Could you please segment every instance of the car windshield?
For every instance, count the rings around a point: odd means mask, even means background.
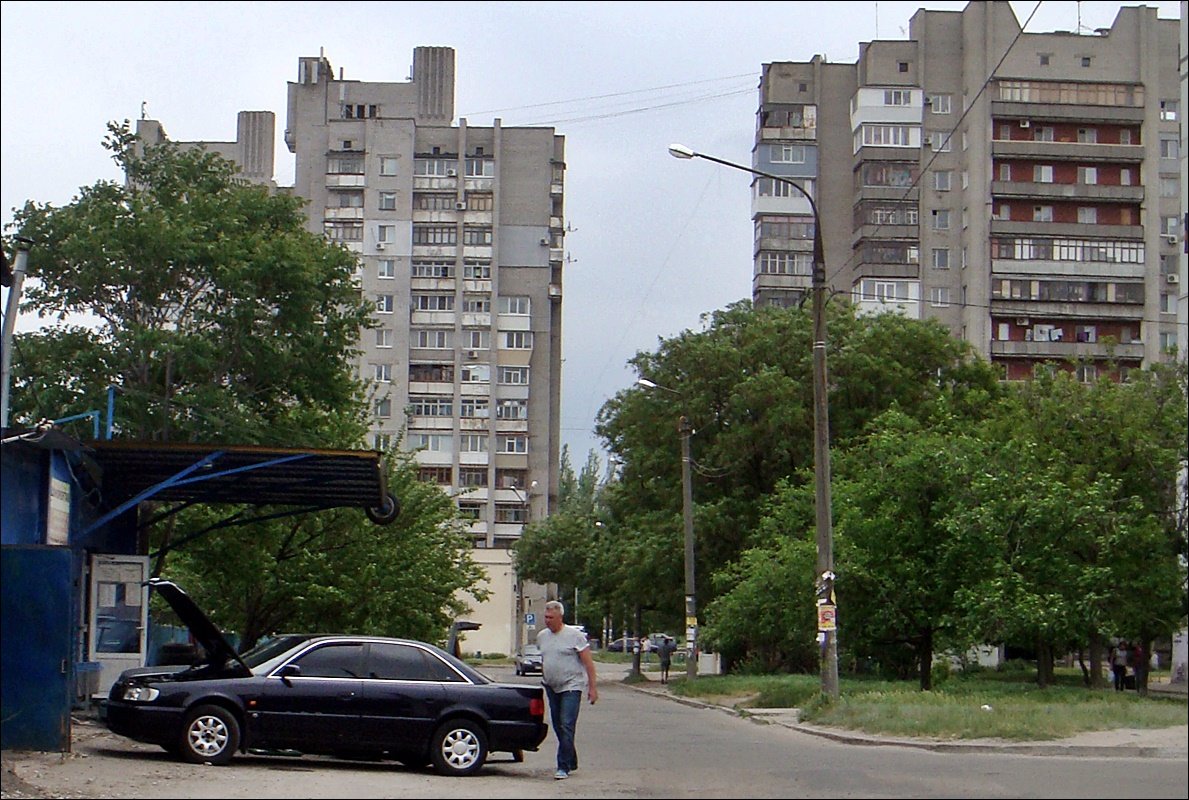
[[[241,659],[254,671],[257,667],[278,657],[309,637],[304,635],[283,635],[274,638],[266,639],[241,655]]]
[[[524,655],[529,656],[540,655],[540,648],[536,645],[525,645],[523,652]]]

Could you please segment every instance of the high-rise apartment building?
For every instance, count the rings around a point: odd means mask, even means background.
[[[293,193],[306,199],[309,228],[357,254],[361,290],[375,304],[374,327],[360,331],[358,370],[371,389],[373,445],[414,450],[421,477],[450,493],[469,520],[476,560],[486,570],[487,601],[471,603],[479,629],[466,634],[466,650],[511,653],[531,638],[535,620],[542,619],[548,588],[517,580],[509,549],[529,520],[546,516],[557,496],[560,463],[560,395],[564,182],[564,139],[551,128],[475,127],[454,119],[454,50],[443,47],[417,47],[407,82],[363,82],[336,75],[326,56],[298,58],[297,80],[289,83],[284,141],[297,160]],[[203,146],[239,163],[244,179],[272,186],[274,115],[270,112],[240,112],[236,142],[177,142],[184,147]],[[141,119],[136,131],[150,144],[167,138],[159,122]]]
[[[828,285],[848,291],[858,308],[939,320],[1002,368],[1008,379],[1027,378],[1039,364],[1077,359],[1082,379],[1165,359],[1178,342],[1179,261],[1184,250],[1177,20],[1158,19],[1155,7],[1121,8],[1112,26],[1087,36],[1079,32],[1023,33],[1008,2],[975,2],[959,12],[919,10],[911,20],[908,40],[863,43],[857,63],[770,63],[763,66],[753,163],[756,169],[796,180],[815,196],[821,216]],[[754,182],[752,211],[756,229],[753,298],[757,304],[797,302],[810,288],[814,220],[807,202],[788,186],[761,177]]]
[[[484,627],[468,636],[468,649],[511,652],[523,637],[523,612],[543,613],[541,588],[534,587],[528,600],[512,573],[508,549],[530,518],[545,516],[557,492],[560,446],[561,309],[564,187],[564,139],[551,128],[471,127],[464,118],[454,124],[454,50],[443,47],[417,47],[407,83],[346,80],[324,56],[299,58],[297,80],[289,84],[285,143],[296,156],[295,193],[308,199],[309,227],[358,254],[362,290],[376,305],[375,327],[361,334],[359,372],[373,387],[375,447],[415,449],[421,476],[457,496],[487,572],[492,598],[475,612]]]

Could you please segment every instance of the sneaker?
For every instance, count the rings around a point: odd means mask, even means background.
[[[568,771],[559,769],[555,772],[554,777],[555,780],[563,780],[568,778]]]

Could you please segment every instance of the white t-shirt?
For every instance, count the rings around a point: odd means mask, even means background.
[[[589,648],[589,644],[584,633],[572,626],[565,625],[556,634],[546,628],[537,633],[536,641],[542,655],[542,683],[557,692],[570,691],[584,691],[587,686],[587,672],[578,653]]]

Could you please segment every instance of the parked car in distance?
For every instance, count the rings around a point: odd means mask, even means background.
[[[612,641],[606,648],[608,652],[625,652],[629,653],[634,652],[637,640],[635,637],[626,637],[626,650],[625,647],[625,639],[622,637]],[[653,649],[650,642],[645,638],[641,643],[641,652],[648,652]]]
[[[534,644],[529,644],[524,646],[522,652],[516,654],[514,658],[515,670],[518,676],[543,673],[543,665],[541,652],[538,646]]]
[[[542,687],[495,682],[439,648],[423,642],[374,636],[331,634],[290,634],[277,636],[240,655],[179,586],[162,578],[150,578],[149,585],[171,605],[206,653],[202,662],[193,666],[153,667],[126,670],[113,685],[103,711],[106,724],[116,734],[158,745],[187,762],[226,765],[238,751],[284,751],[345,757],[391,758],[414,768],[432,764],[439,774],[463,776],[479,772],[491,752],[509,752],[520,762],[524,750],[536,750],[547,735]]]

